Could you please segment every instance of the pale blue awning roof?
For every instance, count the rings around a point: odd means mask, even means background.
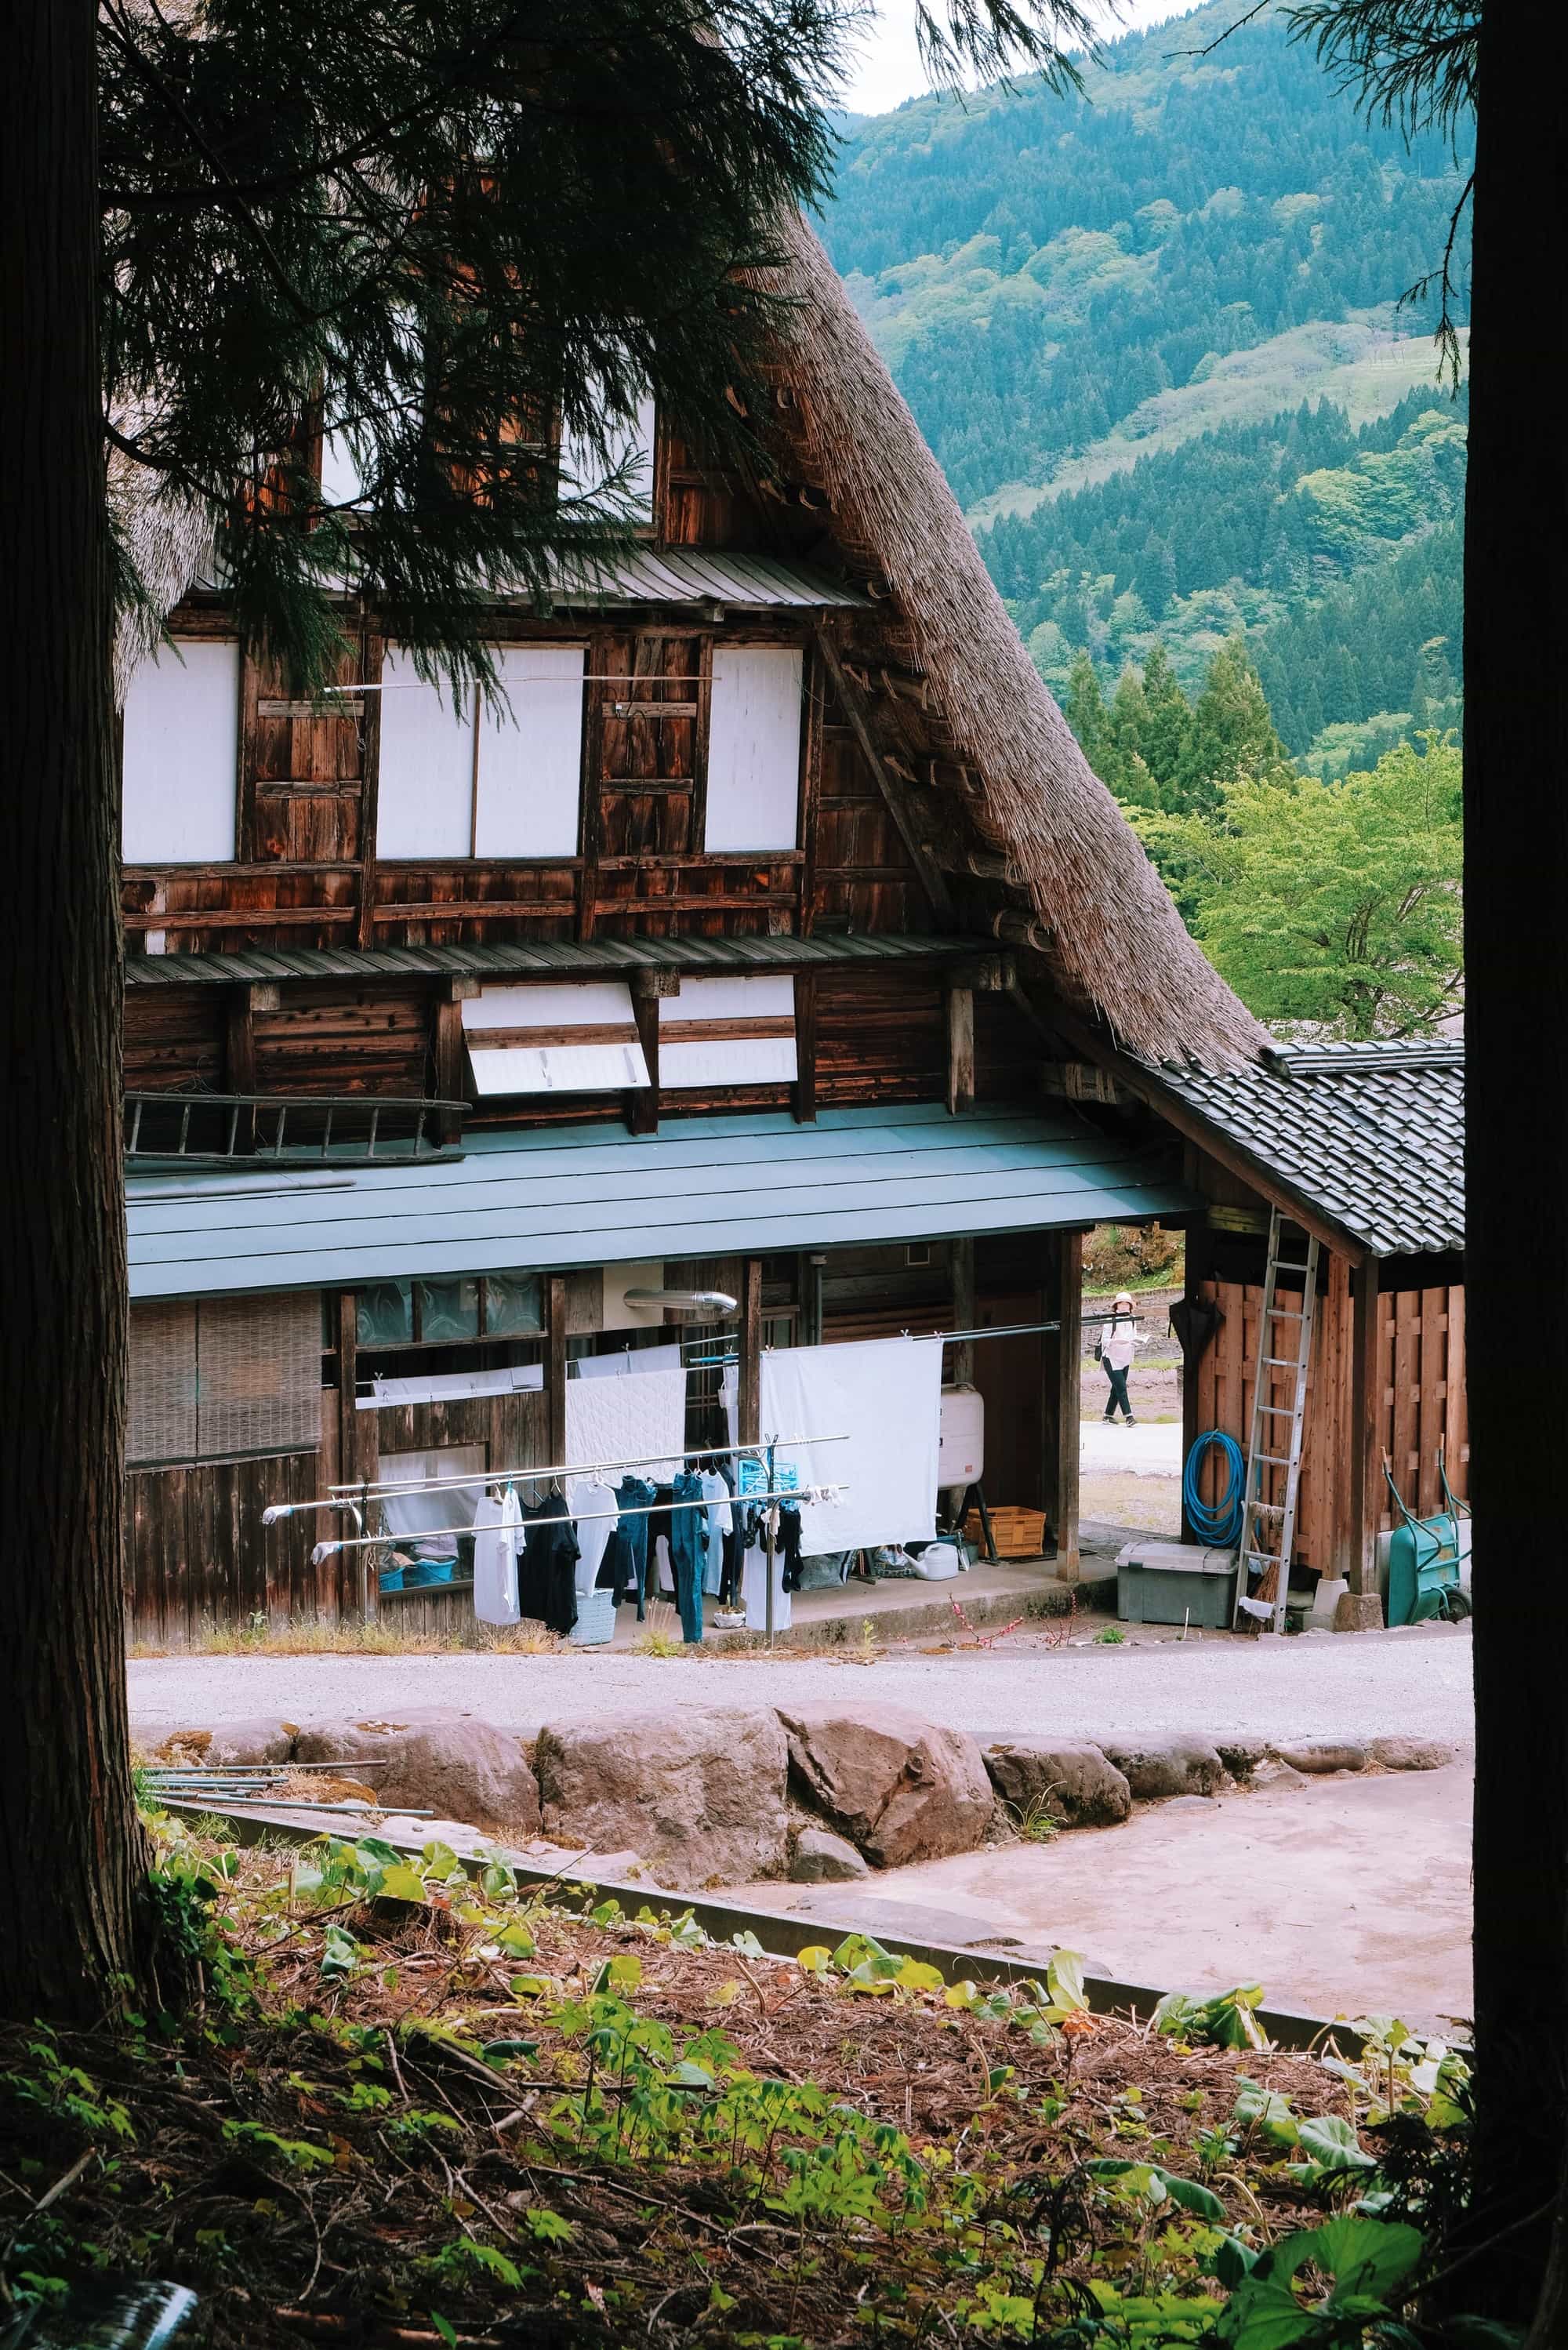
[[[1202,1204],[1181,1182],[1172,1157],[1108,1139],[1069,1110],[988,1110],[954,1118],[936,1105],[826,1111],[814,1125],[796,1125],[786,1113],[752,1112],[667,1123],[659,1134],[635,1137],[604,1124],[470,1137],[461,1157],[414,1166],[135,1180],[128,1201],[131,1296],[144,1299],[361,1284],[392,1278],[569,1267],[1063,1228],[1188,1212]]]

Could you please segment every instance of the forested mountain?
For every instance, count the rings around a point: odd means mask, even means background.
[[[1408,154],[1397,130],[1368,126],[1272,13],[1246,24],[1206,57],[1194,55],[1236,20],[1231,0],[1116,44],[1087,75],[1085,97],[1055,97],[1035,79],[960,100],[928,98],[849,129],[826,230],[831,250],[949,474],[1044,672],[1060,687],[1080,647],[1108,674],[1162,641],[1189,688],[1225,637],[1244,629],[1287,747],[1333,767],[1419,723],[1448,723],[1454,705],[1464,412],[1437,384],[1429,316],[1393,306],[1438,259],[1469,160],[1428,139]]]

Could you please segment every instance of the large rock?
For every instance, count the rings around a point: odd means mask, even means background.
[[[539,1787],[518,1735],[454,1708],[421,1707],[353,1719],[317,1719],[301,1728],[294,1743],[296,1762],[344,1762],[376,1788],[379,1800],[389,1809],[423,1808],[483,1827],[533,1835],[540,1825]]]
[[[1376,1631],[1384,1629],[1384,1604],[1377,1592],[1357,1593],[1345,1589],[1337,1597],[1333,1622],[1333,1630],[1337,1633]]]
[[[1199,1738],[1178,1735],[1105,1742],[1104,1751],[1111,1762],[1125,1775],[1134,1797],[1147,1800],[1191,1794],[1209,1795],[1217,1794],[1231,1783],[1219,1749]]]
[[[792,1882],[801,1883],[846,1882],[867,1877],[870,1873],[867,1863],[851,1843],[824,1828],[807,1827],[799,1833],[788,1871]]]
[[[1372,1761],[1385,1769],[1425,1771],[1445,1767],[1454,1760],[1454,1749],[1444,1742],[1407,1735],[1390,1735],[1372,1739],[1366,1750]]]
[[[165,1738],[156,1749],[157,1760],[169,1764],[208,1767],[250,1763],[282,1763],[293,1758],[297,1724],[269,1716],[238,1720],[212,1729],[199,1728],[181,1730]]]
[[[572,1843],[612,1851],[632,1846],[664,1882],[690,1889],[782,1874],[789,1857],[785,1794],[788,1755],[784,1732],[771,1710],[673,1709],[583,1726],[545,1726],[535,1752],[546,1834]]]
[[[1115,1825],[1127,1818],[1132,1804],[1128,1781],[1099,1747],[1086,1741],[1023,1739],[992,1744],[985,1750],[984,1763],[999,1796],[1021,1819],[1038,1808],[1068,1826]]]
[[[896,1707],[870,1705],[853,1714],[826,1706],[779,1710],[788,1739],[790,1766],[805,1798],[877,1866],[890,1867],[972,1849],[981,1842],[993,1816],[994,1798],[978,1742],[966,1733],[938,1727]]]
[[[1276,1751],[1281,1761],[1299,1773],[1319,1775],[1340,1772],[1361,1772],[1366,1767],[1367,1751],[1358,1742],[1342,1739],[1310,1739],[1279,1746]]]

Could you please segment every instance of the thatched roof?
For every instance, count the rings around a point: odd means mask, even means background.
[[[123,549],[141,585],[146,601],[125,604],[117,619],[114,645],[114,692],[117,706],[122,706],[132,671],[162,640],[164,618],[213,564],[213,533],[210,517],[183,499],[168,494],[157,474],[117,451],[109,455],[107,498]]]
[[[1116,1043],[1148,1061],[1193,1061],[1220,1070],[1249,1063],[1272,1041],[1202,956],[1112,794],[1094,775],[1008,617],[948,484],[816,237],[797,215],[784,230],[791,252],[784,287],[799,304],[788,327],[790,377],[802,399],[794,428],[801,459],[832,502],[834,532],[875,558],[908,629],[929,694],[962,757],[981,777],[981,820],[1007,856],[1013,894],[1052,933],[1044,957],[1054,986],[1067,1004],[1106,1024]]]

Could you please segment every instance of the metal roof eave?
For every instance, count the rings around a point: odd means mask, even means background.
[[[380,1280],[770,1252],[1029,1231],[1081,1229],[1101,1221],[1188,1215],[1203,1205],[1165,1161],[1126,1149],[1073,1117],[1001,1112],[950,1119],[943,1110],[919,1106],[898,1110],[828,1112],[812,1128],[772,1111],[678,1122],[653,1137],[607,1137],[602,1126],[493,1137],[458,1165],[361,1172],[346,1187],[292,1187],[268,1175],[255,1188],[195,1186],[182,1201],[162,1180],[156,1199],[132,1191],[128,1201],[133,1298],[155,1298],[358,1285]]]

